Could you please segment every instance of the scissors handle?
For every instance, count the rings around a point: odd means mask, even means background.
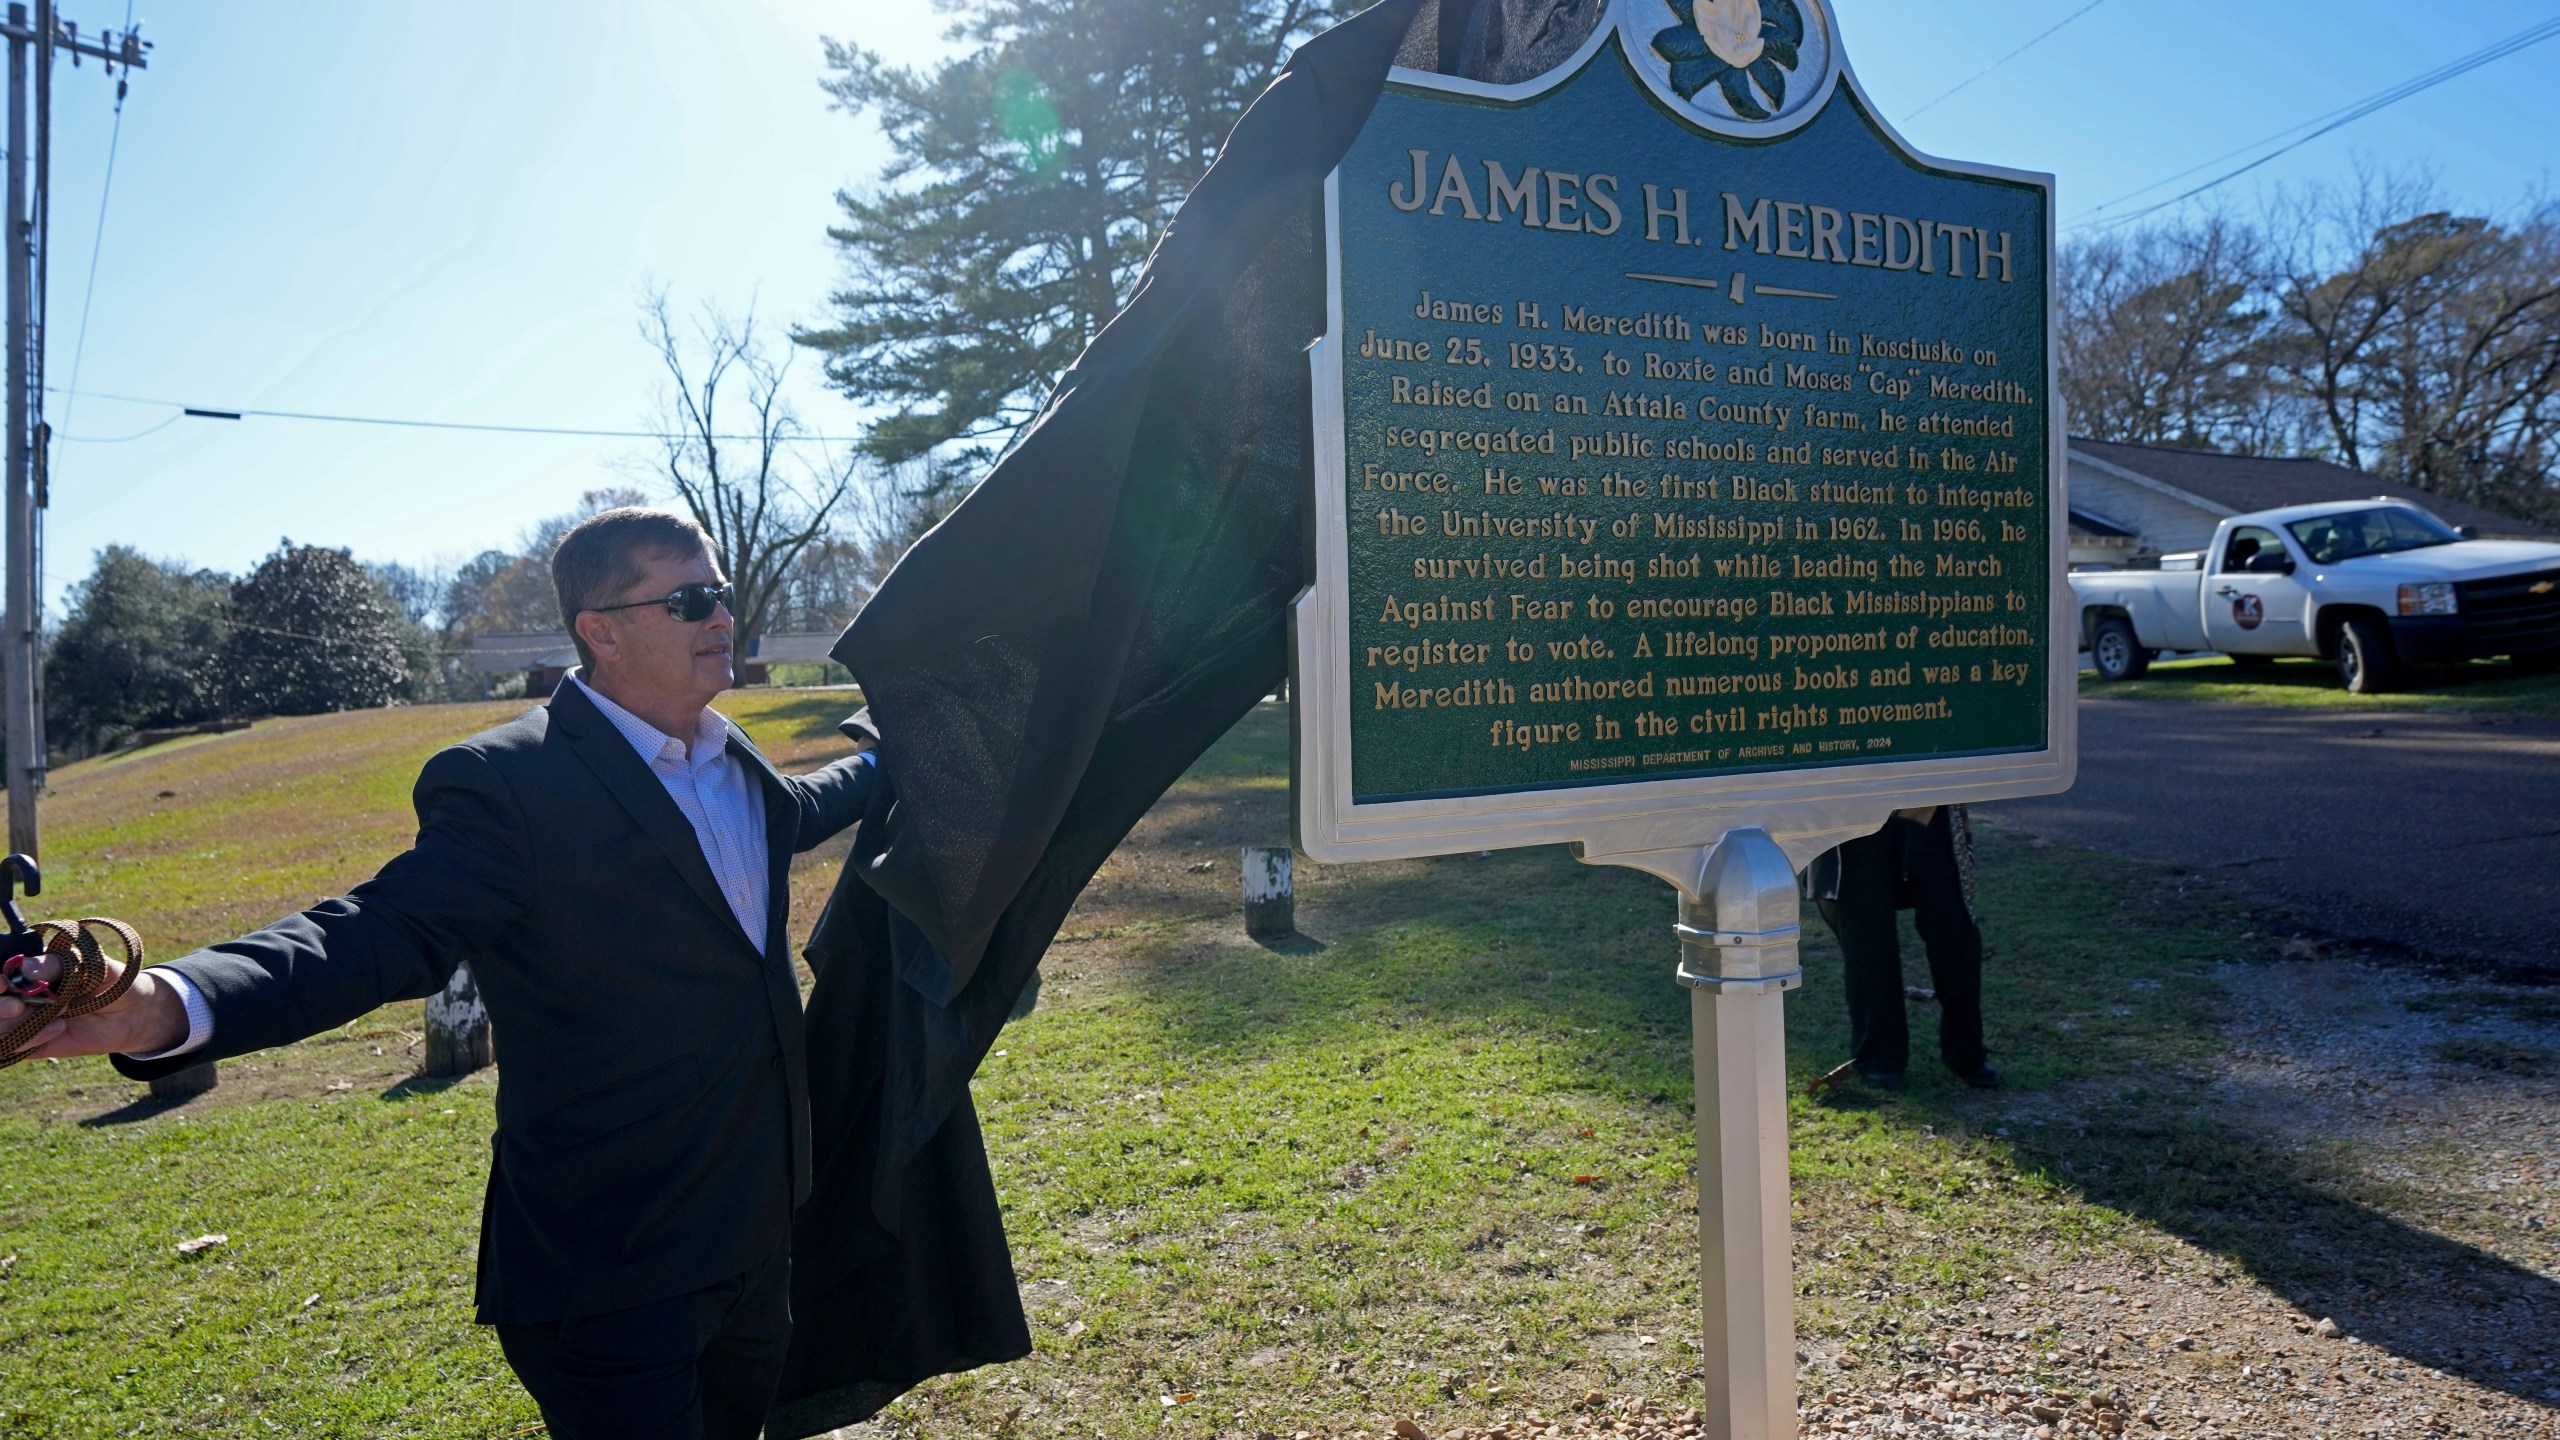
[[[16,901],[21,884],[27,897],[39,895],[42,890],[41,871],[33,857],[13,852],[0,860],[0,916],[5,916],[9,927],[5,936],[0,936],[0,957],[34,955],[44,948],[42,939],[31,930],[18,909]]]

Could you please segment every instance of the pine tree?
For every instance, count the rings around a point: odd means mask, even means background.
[[[828,380],[853,401],[890,411],[867,435],[867,451],[889,465],[936,455],[935,489],[969,481],[1045,397],[1055,378],[1123,303],[1145,257],[1246,106],[1270,81],[1298,42],[1362,7],[1364,0],[989,0],[950,32],[978,48],[927,73],[891,66],[861,46],[829,39],[827,89],[844,112],[874,114],[897,155],[874,187],[837,195],[845,219],[828,232],[846,258],[847,282],[833,297],[834,323],[797,332],[795,339],[825,354]]]

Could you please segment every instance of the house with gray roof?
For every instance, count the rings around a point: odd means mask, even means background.
[[[460,654],[464,668],[479,678],[482,698],[489,698],[493,681],[503,675],[523,675],[525,683],[523,692],[529,699],[549,696],[569,669],[580,663],[570,636],[566,631],[487,634],[471,637]]]
[[[527,698],[550,696],[569,670],[579,663],[571,637],[566,631],[493,634],[472,637],[462,652],[463,667],[480,677],[482,698],[490,695],[492,683],[498,676],[522,674]],[[767,684],[771,665],[789,663],[825,663],[841,631],[770,633],[759,636],[737,667],[741,686]]]
[[[2069,560],[2072,565],[2123,565],[2156,561],[2160,555],[2205,548],[2222,518],[2295,504],[2375,498],[2403,501],[2433,514],[2450,525],[2472,527],[2484,538],[2556,540],[2560,533],[2498,512],[2388,481],[2322,459],[2231,455],[2202,451],[2096,441],[2075,437],[2068,442]]]

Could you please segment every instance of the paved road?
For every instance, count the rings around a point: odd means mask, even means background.
[[[1990,819],[2121,854],[2225,871],[2296,910],[2308,925],[2341,938],[2382,940],[2440,955],[2560,971],[2560,720],[2284,709],[2204,702],[2091,699],[2081,703],[2081,760],[2077,785],[2065,795],[1982,806]]]

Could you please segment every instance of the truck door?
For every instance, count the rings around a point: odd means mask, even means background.
[[[2229,654],[2304,655],[2317,653],[2307,638],[2305,619],[2310,593],[2292,571],[2293,558],[2276,531],[2260,526],[2233,526],[2203,580],[2202,619],[2210,648]]]

